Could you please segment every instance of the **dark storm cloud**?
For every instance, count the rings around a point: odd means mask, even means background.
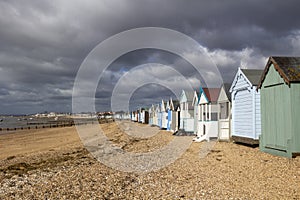
[[[192,75],[197,73],[193,66],[186,60],[183,58],[175,54],[166,51],[155,49],[142,49],[144,50],[139,50],[133,51],[121,56],[110,65],[108,69],[114,72],[117,72],[128,71],[137,66],[148,63],[159,63],[165,65],[171,66],[178,71],[183,75],[186,77],[192,76]]]
[[[3,96],[10,94],[9,93],[9,91],[7,89],[3,88],[1,88],[0,91],[0,95]]]
[[[0,113],[30,113],[47,111],[71,111],[71,100],[73,85],[77,71],[84,59],[93,48],[102,41],[115,34],[133,28],[150,26],[170,28],[186,34],[193,38],[206,48],[208,54],[216,64],[223,76],[224,82],[230,82],[238,66],[250,68],[263,68],[267,57],[271,55],[285,55],[298,56],[300,52],[300,25],[299,2],[291,0],[284,1],[258,0],[239,1],[235,0],[219,1],[215,0],[209,1],[160,0],[142,1],[138,0],[118,1],[109,0],[95,1],[45,1],[31,0],[24,2],[10,0],[0,2],[0,100],[1,98]],[[147,63],[161,63],[173,67],[189,79],[201,79],[201,75],[197,74],[191,65],[177,55],[159,50],[146,49],[129,53],[116,60],[109,68],[100,82],[95,96],[98,107],[104,110],[109,106],[110,96],[115,84],[125,72],[139,65]],[[163,95],[167,91],[158,89],[153,86],[146,86],[142,89],[137,90],[130,103],[143,98],[147,104]],[[146,95],[144,90],[149,91]]]

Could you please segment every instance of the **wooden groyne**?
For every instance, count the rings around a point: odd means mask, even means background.
[[[71,120],[69,121],[60,121],[42,122],[28,122],[26,126],[20,127],[0,128],[0,131],[9,131],[26,130],[35,129],[50,128],[69,127],[77,125],[83,125],[94,124],[95,122],[95,120],[86,120],[73,122],[75,121]],[[101,124],[114,122],[116,120],[112,119],[98,119],[98,123]]]

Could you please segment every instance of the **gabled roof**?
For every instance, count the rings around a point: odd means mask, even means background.
[[[264,71],[260,79],[260,81],[258,87],[259,88],[261,88],[261,86],[265,78],[267,73],[268,73],[269,67],[270,67],[272,63],[273,65],[280,75],[289,86],[291,82],[300,82],[300,57],[269,57],[269,59],[266,66]]]
[[[175,110],[177,110],[180,106],[180,102],[177,100],[173,100],[174,111]]]
[[[161,103],[160,104],[160,112],[165,111],[166,111],[166,106],[167,106],[166,102],[162,99]]]
[[[200,93],[198,91],[194,91],[194,94],[192,104],[194,105],[199,103]]]
[[[222,87],[223,86],[224,87],[227,98],[231,101],[231,93],[229,92],[231,85],[232,84],[227,83],[223,83]]]
[[[228,100],[231,102],[231,95],[230,90],[231,84],[227,83],[223,83],[219,91],[218,98],[219,99],[221,94],[222,88],[224,88],[225,94]]]
[[[171,104],[170,100],[167,100],[165,104],[165,106],[166,110],[171,109]]]
[[[150,112],[154,112],[155,108],[155,107],[152,103],[151,107],[148,108],[149,113]]]
[[[177,110],[180,104],[181,103],[177,100],[173,100],[171,97],[169,101],[170,101],[170,109],[174,111]]]
[[[153,109],[157,112],[161,111],[160,110],[160,104],[156,104],[154,108],[156,109]]]
[[[204,93],[206,97],[208,102],[217,102],[219,94],[220,88],[202,88],[202,90]]]
[[[181,97],[180,96],[180,101],[182,101],[182,96],[185,96],[187,100],[187,102],[192,102],[193,100],[194,95],[194,91],[188,91],[182,90]]]
[[[263,72],[263,70],[257,69],[244,69],[238,68],[238,70],[236,74],[229,90],[230,94],[233,90],[233,89],[236,85],[240,76],[242,75],[248,84],[252,86],[257,86],[259,82],[261,75]]]
[[[192,102],[193,100],[194,95],[194,91],[185,91],[185,92],[187,99],[188,102]]]
[[[257,69],[241,69],[241,70],[251,83],[252,85],[257,86],[259,83],[261,75],[263,72],[263,70]]]

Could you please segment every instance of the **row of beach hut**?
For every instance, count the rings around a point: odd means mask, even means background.
[[[208,140],[215,138],[228,141],[232,139],[236,142],[254,145],[259,144],[261,150],[272,154],[289,157],[293,157],[300,154],[300,63],[300,57],[270,57],[266,65],[264,70],[254,69],[244,69],[238,68],[232,84],[224,84],[219,88],[206,88],[200,87],[198,91],[182,91],[179,100],[163,100],[157,104],[153,104],[149,109],[141,109],[130,113],[131,120],[152,125],[164,129],[175,132],[184,132],[188,134],[193,134],[204,140]]]

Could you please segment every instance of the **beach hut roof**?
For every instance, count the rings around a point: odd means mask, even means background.
[[[186,96],[188,102],[192,102],[193,100],[194,95],[194,91],[187,91],[185,92]]]
[[[180,102],[177,100],[173,100],[171,97],[169,101],[170,101],[170,109],[175,111],[176,110],[177,110],[180,105]]]
[[[206,97],[209,102],[217,102],[219,94],[220,88],[202,88],[203,91]]]
[[[200,91],[194,91],[194,95],[192,104],[198,104],[199,103],[200,95]],[[201,90],[201,89],[200,88],[200,90]]]
[[[230,90],[231,84],[229,83],[223,83],[222,88],[223,86],[227,97],[230,102],[231,100],[231,95]]]
[[[184,100],[189,103],[191,103],[193,100],[194,95],[194,91],[190,91],[182,90],[182,92],[180,96],[180,102],[182,102]]]
[[[263,71],[264,70],[256,69],[241,69],[241,70],[247,78],[251,83],[252,85],[257,86],[259,84],[261,75]]]
[[[261,88],[262,84],[271,65],[272,63],[276,70],[288,85],[290,85],[291,82],[300,82],[300,57],[270,57],[268,61],[264,71],[262,75],[261,76],[258,88]]]
[[[179,100],[173,100],[174,111],[175,110],[177,110],[180,105],[180,104]]]

